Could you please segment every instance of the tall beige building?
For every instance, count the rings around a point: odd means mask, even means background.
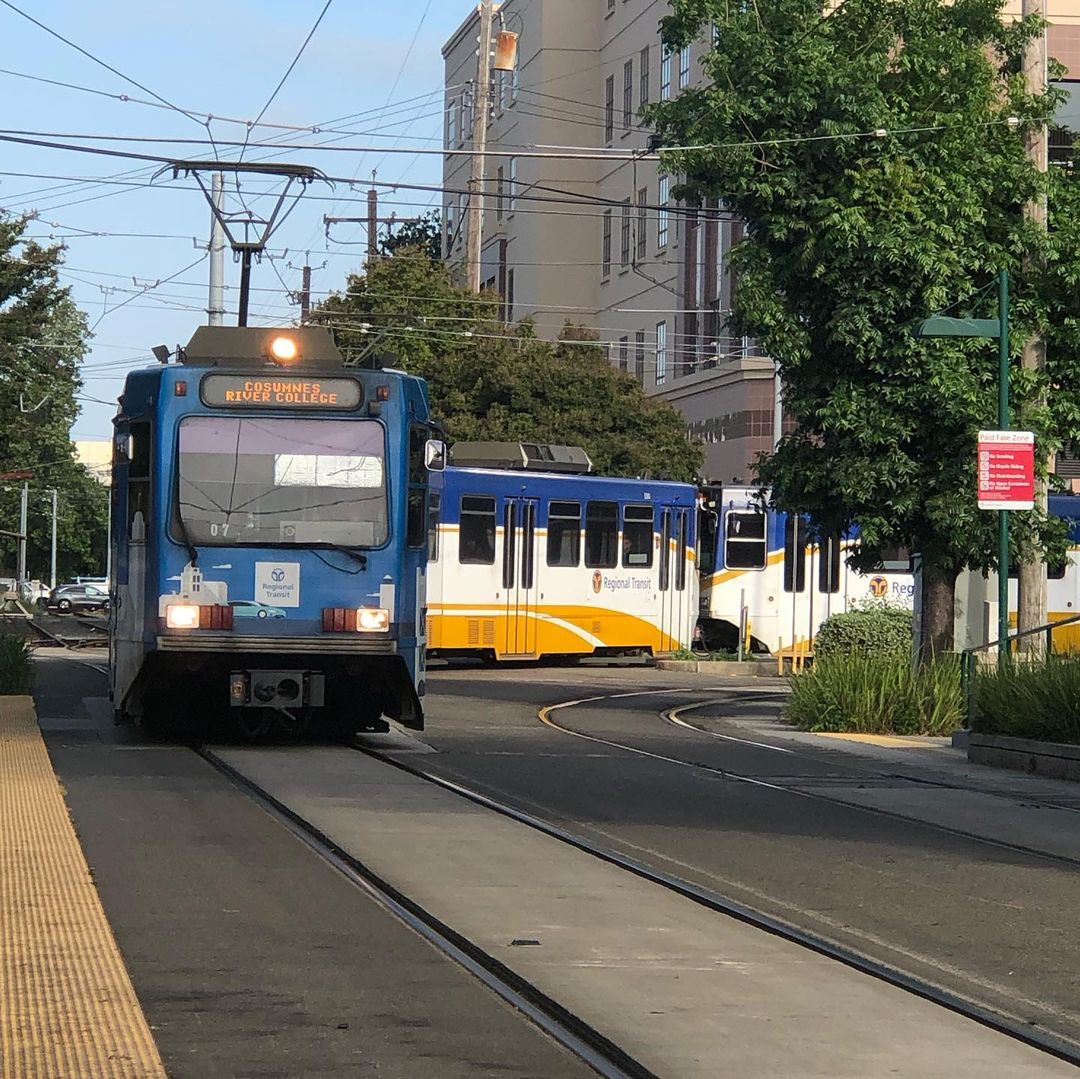
[[[750,462],[773,443],[776,384],[772,362],[749,340],[727,336],[723,325],[731,304],[731,278],[725,255],[741,236],[741,226],[715,206],[696,211],[673,204],[670,179],[659,175],[654,161],[628,159],[647,150],[649,133],[638,121],[641,104],[676,96],[699,79],[702,44],[664,57],[658,22],[669,10],[668,0],[506,0],[496,8],[495,27],[519,33],[518,67],[513,73],[495,73],[491,96],[482,239],[482,280],[502,295],[507,319],[532,316],[542,337],[556,337],[568,320],[596,330],[613,363],[640,379],[647,393],[670,400],[685,416],[689,434],[706,444],[705,477],[726,482],[750,480]],[[458,193],[468,188],[479,22],[474,9],[443,48],[446,92],[444,186]],[[1080,72],[1080,0],[1050,0],[1050,52]],[[466,247],[467,195],[444,195],[444,248],[451,263],[462,264]],[[593,205],[571,206],[560,199],[586,196]],[[1080,116],[1067,117],[1080,129]]]

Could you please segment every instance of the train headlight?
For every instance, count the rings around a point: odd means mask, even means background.
[[[272,358],[280,362],[287,363],[296,360],[298,356],[298,347],[296,342],[293,338],[285,336],[278,336],[271,341],[270,350]]]
[[[363,632],[384,632],[388,630],[390,620],[389,611],[385,609],[365,608],[357,608],[357,630]]]
[[[198,628],[200,621],[200,606],[190,604],[172,604],[167,607],[165,617],[167,627],[171,629],[187,629]]]

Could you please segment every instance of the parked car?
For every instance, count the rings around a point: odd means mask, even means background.
[[[49,610],[64,613],[75,611],[109,610],[109,594],[105,589],[97,585],[87,584],[68,584],[57,587],[50,593],[45,605]]]
[[[51,593],[49,587],[39,580],[23,581],[18,587],[19,598],[25,603],[36,604],[46,603]]]
[[[285,611],[279,608],[253,601],[245,600],[230,601],[235,617],[282,618],[286,617]]]

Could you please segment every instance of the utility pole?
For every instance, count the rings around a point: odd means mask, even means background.
[[[1031,630],[1047,622],[1047,570],[1043,553],[1037,550],[1024,555],[1020,562],[1018,580],[1017,631]],[[1030,94],[1044,94],[1047,88],[1046,0],[1022,0],[1022,14],[1026,17],[1033,15],[1042,17],[1044,25],[1038,36],[1031,41],[1025,51],[1022,68]],[[1045,173],[1048,167],[1048,133],[1045,124],[1025,131],[1025,148],[1028,159],[1038,172]],[[1040,336],[1033,336],[1025,343],[1020,356],[1021,369],[1039,373],[1045,368],[1045,340]],[[1045,234],[1047,226],[1047,199],[1043,194],[1024,205],[1024,218]],[[1021,651],[1041,652],[1044,647],[1042,634],[1034,634],[1017,641]],[[1045,513],[1047,506],[1047,480],[1037,478],[1035,508]],[[1029,404],[1037,411],[1045,405],[1045,394]]]
[[[378,197],[377,190],[373,187],[367,192],[367,253],[369,261],[373,261],[377,254]]]
[[[50,574],[50,588],[55,589],[57,585],[57,527],[58,505],[58,492],[56,488],[51,488],[52,518],[51,541]]]
[[[306,262],[302,269],[302,283],[300,295],[301,322],[307,322],[310,314],[311,284],[311,266]]]
[[[27,545],[28,515],[28,502],[29,494],[28,483],[24,483],[21,491],[17,575],[17,584],[21,585],[26,579]]]
[[[490,90],[492,30],[493,13],[492,0],[480,0],[479,9],[480,26],[477,68],[473,99],[472,151],[469,185],[468,226],[466,241],[466,285],[471,292],[479,293],[481,285],[481,253],[483,210],[484,159],[486,144]]]
[[[215,172],[212,177],[212,204],[210,246],[208,324],[216,327],[224,324],[224,252],[226,244],[225,233],[220,223],[220,217],[224,210],[224,177],[222,172]]]

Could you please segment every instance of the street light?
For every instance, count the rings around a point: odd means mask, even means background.
[[[998,276],[998,319],[954,318],[938,314],[921,322],[914,332],[917,338],[954,337],[998,338],[999,343],[998,404],[998,430],[1009,430],[1009,277],[1007,269],[1000,269]],[[1009,560],[1008,537],[1009,510],[998,510],[998,665],[1003,666],[1008,662],[1008,572]]]

